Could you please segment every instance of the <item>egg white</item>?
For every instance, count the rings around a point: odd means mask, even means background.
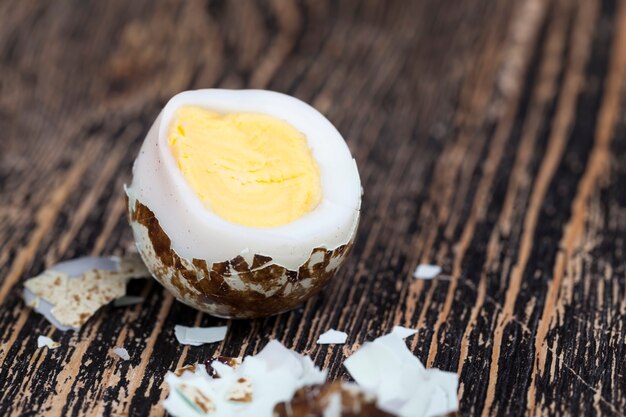
[[[173,97],[164,108],[149,131],[133,167],[133,181],[126,191],[132,204],[136,200],[149,207],[170,239],[172,248],[179,256],[189,259],[204,259],[210,264],[232,259],[239,255],[250,263],[255,254],[272,257],[272,262],[294,271],[309,259],[313,249],[319,247],[332,250],[351,241],[357,229],[360,214],[361,186],[357,167],[341,134],[320,112],[300,100],[280,93],[263,90],[238,90],[204,89],[184,92]],[[249,227],[224,220],[205,206],[192,189],[179,169],[171,152],[167,139],[170,123],[177,109],[187,105],[197,106],[221,113],[244,112],[263,113],[286,121],[306,136],[312,154],[319,167],[323,199],[316,208],[293,222],[276,227],[266,228]]]

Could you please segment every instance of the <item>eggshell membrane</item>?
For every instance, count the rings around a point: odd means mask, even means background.
[[[336,272],[351,248],[359,221],[361,188],[356,165],[342,137],[327,119],[313,108],[297,99],[279,93],[257,90],[198,90],[179,94],[169,101],[148,133],[133,169],[133,182],[127,189],[130,222],[140,254],[154,277],[181,301],[193,307],[217,316],[232,318],[262,317],[290,310],[321,289]],[[187,183],[172,157],[167,140],[167,131],[173,114],[182,105],[201,106],[217,112],[260,112],[285,120],[306,135],[314,158],[320,169],[323,199],[319,206],[304,216],[286,225],[270,228],[252,228],[228,222],[206,208]]]

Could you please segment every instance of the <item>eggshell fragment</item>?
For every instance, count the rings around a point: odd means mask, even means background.
[[[345,361],[344,365],[359,386],[376,396],[378,406],[387,412],[400,417],[434,417],[456,411],[458,407],[457,399],[458,377],[455,373],[445,372],[435,369],[426,369],[421,363],[408,349],[404,341],[396,334],[392,333],[365,344]]]
[[[180,325],[175,325],[175,335],[179,343],[186,345],[199,346],[203,344],[219,342],[225,339],[227,331],[227,326],[211,327],[202,328],[200,327],[188,327]]]
[[[47,347],[50,349],[55,349],[59,347],[60,343],[54,341],[50,338],[46,336],[40,335],[37,340],[37,344],[38,348]]]
[[[121,347],[117,347],[115,348],[111,351],[121,359],[125,361],[130,360],[130,356],[128,352],[125,348]]]
[[[345,344],[348,335],[344,332],[335,330],[336,329],[330,329],[318,337],[317,344]]]
[[[415,278],[428,280],[434,278],[439,275],[442,271],[441,267],[436,265],[420,264],[416,269],[413,275]]]
[[[126,284],[129,279],[150,276],[138,255],[131,255],[122,259],[115,257],[106,258],[94,257],[86,257],[60,263],[45,271],[41,274],[25,281],[23,294],[25,302],[41,314],[60,330],[77,329],[81,326],[102,306],[126,294]]]

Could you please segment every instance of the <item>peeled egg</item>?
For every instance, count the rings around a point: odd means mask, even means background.
[[[326,118],[311,106],[293,97],[271,91],[206,89],[179,93],[168,102],[149,131],[134,165],[132,183],[126,187],[130,222],[138,250],[152,275],[181,302],[212,315],[229,318],[248,318],[268,316],[290,310],[317,292],[328,282],[345,259],[353,243],[359,222],[361,195],[361,185],[356,164],[342,136]]]

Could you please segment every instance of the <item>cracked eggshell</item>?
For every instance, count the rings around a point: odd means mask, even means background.
[[[79,329],[101,307],[116,299],[123,297],[126,292],[126,284],[129,279],[149,276],[149,274],[138,255],[132,254],[123,258],[113,257],[84,257],[62,262],[53,266],[37,276],[24,281],[23,297],[27,305],[31,306],[59,330],[63,331]]]
[[[129,207],[129,219],[138,249],[153,276],[182,302],[212,315],[229,318],[249,318],[273,315],[292,309],[320,290],[331,278],[347,256],[355,237],[360,215],[361,187],[357,167],[342,136],[326,118],[311,106],[295,98],[278,93],[260,90],[230,90],[208,89],[180,93],[169,101],[149,131],[134,165],[132,184],[126,188]],[[172,155],[166,138],[171,119],[178,108],[185,105],[201,106],[217,112],[259,112],[287,121],[306,136],[311,152],[319,167],[323,196],[319,205],[301,218],[285,225],[269,228],[253,228],[228,222],[206,208],[185,180]]]

